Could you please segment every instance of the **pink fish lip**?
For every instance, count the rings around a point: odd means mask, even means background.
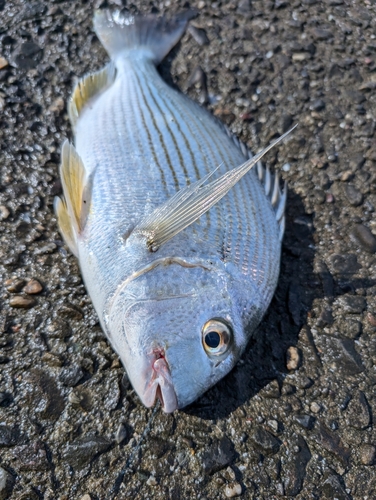
[[[153,406],[157,397],[160,401],[164,412],[170,413],[178,408],[178,403],[169,368],[167,361],[165,357],[165,353],[163,349],[154,349],[150,357],[150,361],[151,375],[145,387],[144,393],[142,398],[144,403],[147,407]]]

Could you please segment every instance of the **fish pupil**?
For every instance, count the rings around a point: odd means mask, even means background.
[[[220,343],[220,335],[215,331],[209,331],[205,336],[205,342],[208,347],[214,349],[218,347]]]

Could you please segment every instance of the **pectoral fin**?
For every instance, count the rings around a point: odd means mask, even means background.
[[[267,152],[286,137],[295,127],[293,127],[259,153],[240,166],[226,173],[217,179],[206,185],[203,185],[209,178],[212,174],[207,175],[204,178],[181,190],[170,199],[145,218],[134,230],[134,234],[138,234],[145,237],[147,246],[149,250],[155,252],[158,248],[194,222],[225,196],[229,191]]]
[[[91,178],[88,177],[83,163],[73,145],[66,140],[63,144],[62,149],[62,159],[60,169],[60,175],[62,183],[64,198],[55,201],[55,209],[58,219],[60,230],[67,244],[74,254],[77,255],[77,237],[83,232],[90,206],[91,196]]]

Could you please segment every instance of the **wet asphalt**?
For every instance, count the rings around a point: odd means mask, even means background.
[[[376,375],[376,135],[376,3],[372,0],[274,0],[163,2],[138,1],[30,2],[0,0],[0,262],[1,282],[0,317],[0,500],[77,499],[211,499],[242,498],[270,500],[279,498],[360,500],[376,498],[376,435],[374,427]],[[208,108],[255,152],[294,124],[299,124],[291,139],[272,151],[265,161],[288,182],[289,192],[279,285],[269,310],[245,353],[233,372],[188,408],[170,415],[144,408],[130,386],[118,359],[105,339],[81,279],[78,264],[60,238],[53,210],[53,197],[62,192],[57,170],[62,139],[72,136],[65,103],[78,76],[101,67],[108,59],[90,26],[94,8],[107,6],[138,12],[174,13],[185,7],[198,10],[187,33],[159,69],[166,80]]]

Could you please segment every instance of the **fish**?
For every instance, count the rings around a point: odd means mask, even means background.
[[[167,84],[156,68],[182,37],[190,18],[182,13],[171,17],[151,15],[141,16],[99,9],[94,16],[94,30],[111,60],[102,70],[83,76],[78,82],[68,103],[68,112],[74,135],[74,142],[65,141],[62,145],[60,171],[63,195],[55,198],[54,206],[60,231],[68,247],[78,260],[85,285],[106,336],[124,366],[134,390],[146,407],[152,407],[159,399],[164,412],[170,413],[191,403],[226,375],[238,361],[269,305],[277,285],[285,220],[286,186],[281,187],[278,174],[273,174],[261,164],[260,159],[289,133],[283,135],[254,156],[218,119],[178,90]]]

